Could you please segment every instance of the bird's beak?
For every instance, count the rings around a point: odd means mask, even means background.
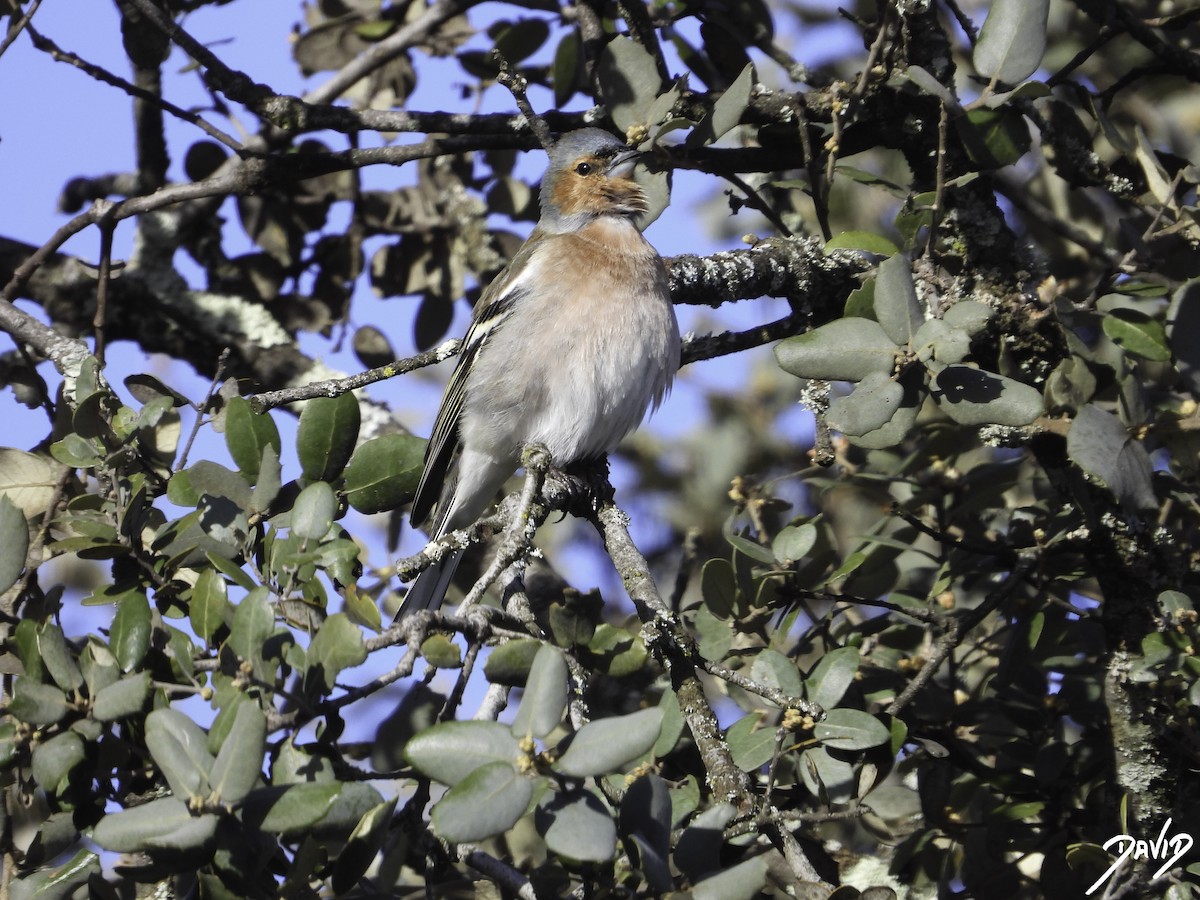
[[[636,149],[632,149],[620,152],[613,157],[609,165],[607,173],[608,177],[629,177],[638,161],[645,155],[643,151]]]

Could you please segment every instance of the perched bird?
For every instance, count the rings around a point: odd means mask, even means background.
[[[680,363],[680,339],[663,261],[634,224],[647,207],[643,191],[630,176],[639,154],[599,128],[584,128],[564,135],[551,150],[549,166],[541,184],[539,223],[505,270],[483,292],[437,416],[411,512],[414,528],[428,520],[436,499],[437,513],[429,532],[433,539],[474,522],[517,468],[524,445],[536,442],[546,446],[556,466],[598,457],[615,447],[666,394]],[[396,617],[440,606],[462,553],[458,550],[421,574],[410,588]]]

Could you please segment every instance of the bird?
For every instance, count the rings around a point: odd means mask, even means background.
[[[500,487],[518,468],[523,447],[534,442],[545,446],[556,468],[599,457],[611,450],[667,395],[680,363],[680,336],[663,260],[637,227],[637,218],[647,211],[646,195],[630,174],[642,154],[600,128],[590,127],[567,132],[549,150],[549,164],[540,186],[540,220],[504,270],[483,290],[439,408],[409,516],[414,529],[427,524],[431,541],[474,522],[488,507]],[[409,589],[396,616],[396,622],[417,611],[439,609],[463,551],[456,549],[421,573]]]

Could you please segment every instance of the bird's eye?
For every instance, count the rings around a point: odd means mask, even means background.
[[[594,168],[592,164],[588,162],[581,162],[576,165],[575,170],[578,175],[585,176],[591,174]]]

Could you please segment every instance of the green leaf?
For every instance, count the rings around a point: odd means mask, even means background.
[[[848,708],[837,708],[829,711],[824,721],[817,724],[814,729],[814,736],[826,746],[840,750],[862,750],[888,743],[890,739],[890,732],[887,726],[874,717],[860,710]]]
[[[1084,359],[1077,356],[1072,356],[1059,363],[1049,376],[1044,391],[1047,407],[1052,411],[1063,409],[1075,412],[1082,408],[1095,394],[1097,387],[1097,380]]]
[[[272,504],[282,491],[282,468],[276,452],[273,447],[267,446],[264,450],[258,473],[257,482],[253,490],[248,508],[250,512],[264,513],[269,512]]]
[[[885,260],[879,265],[875,281],[875,317],[882,330],[894,345],[909,345],[924,319],[922,309],[917,297],[911,269],[911,261],[906,254],[897,254]],[[889,368],[885,374],[891,374]]]
[[[87,439],[75,432],[70,432],[61,440],[50,445],[50,454],[58,462],[68,467],[85,469],[94,467],[103,462],[103,455],[99,442]]]
[[[57,490],[62,471],[61,466],[45,455],[35,454],[13,448],[0,447],[0,494],[17,506],[28,520],[36,521],[45,515],[49,505]]]
[[[16,583],[25,566],[29,535],[27,522],[22,512],[7,495],[0,494],[0,595],[6,591]]]
[[[1102,319],[1102,327],[1105,334],[1115,343],[1127,352],[1152,361],[1167,361],[1171,355],[1163,325],[1159,322],[1135,310],[1118,307],[1109,311]]]
[[[826,418],[830,427],[848,436],[862,436],[883,427],[892,419],[904,400],[904,387],[888,375],[873,372],[867,374],[850,393],[835,397],[829,407]]]
[[[549,23],[539,18],[524,18],[512,23],[498,22],[489,28],[489,36],[493,38],[495,49],[499,51],[510,64],[515,64],[523,61],[540,49],[550,35]]]
[[[226,498],[240,510],[246,510],[251,506],[253,494],[250,484],[244,476],[212,461],[202,460],[186,470],[188,493],[194,494],[196,505],[206,495],[211,497]]]
[[[835,250],[857,250],[882,256],[891,256],[900,253],[899,248],[887,238],[871,232],[857,231],[845,231],[835,235],[824,245],[824,252],[827,254]]]
[[[234,611],[227,645],[242,660],[252,661],[261,659],[263,645],[274,631],[274,612],[269,599],[269,593],[265,587],[258,587],[248,593],[237,606]]]
[[[577,31],[571,29],[561,39],[556,49],[552,69],[555,107],[562,107],[576,91],[580,68],[580,38]]]
[[[965,330],[952,327],[943,320],[933,319],[923,323],[914,336],[911,348],[918,359],[922,361],[931,371],[936,372],[948,364],[959,363],[967,356],[970,349],[971,335]]]
[[[601,52],[596,65],[596,77],[602,89],[606,107],[618,129],[627,135],[633,126],[648,125],[647,116],[663,87],[655,60],[641,44],[625,36],[617,36],[608,43]]]
[[[239,470],[252,486],[257,481],[264,449],[269,446],[273,449],[278,460],[281,447],[279,432],[269,413],[257,414],[245,398],[233,397],[227,403],[224,418],[225,438],[228,449]]]
[[[519,738],[529,736],[542,739],[559,724],[565,710],[568,697],[568,669],[561,652],[552,645],[543,644],[535,657],[531,667],[519,708],[511,726],[512,735]]]
[[[462,656],[460,647],[443,634],[432,634],[422,642],[420,647],[421,655],[429,666],[436,668],[460,668],[463,664]]]
[[[737,599],[737,583],[732,564],[724,557],[707,560],[701,571],[701,590],[706,608],[716,617],[726,619],[735,611]]]
[[[155,376],[147,374],[133,374],[123,379],[123,383],[130,394],[139,402],[143,404],[148,404],[163,398],[169,398],[173,407],[182,407],[190,405],[190,401],[183,395],[167,385]]]
[[[983,77],[1014,85],[1027,78],[1037,70],[1045,53],[1049,0],[993,0],[973,52],[973,60],[976,69]]]
[[[526,682],[534,660],[540,651],[542,644],[533,638],[509,641],[495,648],[489,655],[484,665],[484,674],[490,683],[512,686],[523,686]]]
[[[780,652],[769,648],[760,651],[755,657],[751,666],[750,677],[756,682],[767,687],[777,690],[790,697],[799,698],[803,690],[803,686],[798,670],[794,661]],[[776,705],[770,701],[763,701],[772,706]]]
[[[372,514],[392,509],[407,501],[415,492],[423,466],[423,460],[426,442],[410,435],[388,434],[368,441],[357,448],[344,474],[344,490],[347,501],[354,509],[365,514]]]
[[[670,868],[671,830],[673,815],[671,792],[665,780],[654,774],[646,774],[636,779],[626,792],[620,803],[620,832],[635,841],[638,852],[637,865],[645,874],[652,888],[659,893],[667,892],[674,886]]]
[[[760,855],[749,859],[695,884],[691,891],[692,900],[753,900],[767,882],[768,863],[765,857]]]
[[[747,63],[727,90],[717,99],[709,115],[696,126],[686,139],[685,146],[689,148],[702,147],[714,143],[740,123],[742,116],[749,104],[755,80],[755,71],[752,63]]]
[[[933,205],[936,201],[936,193],[931,191],[912,195],[899,209],[893,222],[902,239],[902,246],[907,249],[913,249],[922,229],[930,227],[933,220]]]
[[[337,782],[306,782],[288,786],[284,789],[272,788],[252,792],[246,799],[246,817],[248,824],[256,823],[261,830],[274,834],[293,834],[311,829],[331,812],[344,787],[350,787]]]
[[[911,190],[907,187],[889,180],[873,172],[856,167],[840,163],[835,166],[835,177],[844,176],[861,184],[880,187],[899,199],[905,199]],[[850,242],[844,249],[862,249],[871,252],[881,252],[862,246],[856,242],[860,239],[851,237]],[[887,240],[867,232],[845,232],[851,235],[867,235],[872,244],[876,239]],[[836,242],[840,240],[841,235],[835,235],[831,240]],[[882,253],[879,255],[891,255],[891,253]]]
[[[899,784],[885,785],[871,791],[864,801],[871,811],[890,825],[899,825],[918,818],[922,814],[921,797],[917,791]]]
[[[798,767],[802,781],[811,794],[823,803],[847,803],[856,795],[856,774],[853,766],[845,760],[831,756],[823,746],[806,748],[801,754]]]
[[[89,637],[88,642],[80,653],[79,664],[90,695],[94,698],[104,688],[116,682],[120,676],[120,670],[115,658],[107,646],[94,637]]]
[[[1131,509],[1150,510],[1159,507],[1151,480],[1152,468],[1148,454],[1140,442],[1133,440],[1118,418],[1089,403],[1075,416],[1067,437],[1067,452],[1071,459],[1086,472],[1102,480],[1124,506]]]
[[[889,421],[879,428],[861,435],[846,435],[848,441],[854,445],[868,449],[881,449],[893,447],[905,438],[915,423],[927,393],[924,383],[924,373],[914,366],[900,378],[899,382],[904,391],[900,406]]]
[[[70,860],[52,869],[44,869],[32,872],[12,881],[10,885],[10,900],[67,900],[94,878],[102,876],[102,867],[98,856],[90,850],[80,849]]]
[[[102,818],[93,829],[92,839],[103,848],[114,852],[127,853],[149,850],[195,850],[207,844],[215,834],[219,817],[212,814],[192,816],[184,802],[174,796],[155,800]]]
[[[703,875],[721,869],[721,853],[724,829],[735,816],[736,811],[732,803],[720,802],[700,811],[680,836],[672,860],[691,882],[699,882]]]
[[[816,544],[818,533],[816,526],[811,523],[804,523],[799,525],[788,526],[778,532],[772,542],[772,552],[775,558],[781,565],[788,566],[805,558]]]
[[[358,590],[354,583],[350,582],[345,585],[342,592],[343,596],[343,608],[351,620],[375,632],[382,630],[382,616],[379,608],[368,594]]]
[[[807,697],[825,709],[832,709],[842,700],[846,691],[853,682],[860,665],[860,655],[857,647],[841,647],[826,653],[814,668],[806,681]]]
[[[723,535],[727,541],[737,552],[750,559],[768,566],[774,566],[775,559],[770,549],[766,547],[749,537],[738,533],[733,528],[732,519],[727,519],[726,524],[723,530]]]
[[[367,659],[367,652],[363,642],[361,630],[342,612],[328,617],[310,643],[306,656],[305,687],[320,693],[331,690],[338,674],[344,669],[360,665]]]
[[[698,650],[703,658],[715,661],[723,660],[732,648],[733,630],[726,619],[719,618],[711,612],[706,604],[696,610],[693,620],[693,626],[699,638]]]
[[[195,722],[177,710],[168,707],[153,711],[146,717],[145,740],[147,748],[177,798],[184,800],[194,796],[204,797],[210,793],[209,775],[215,759],[207,748],[207,735]]]
[[[234,611],[227,598],[227,586],[223,578],[213,569],[206,568],[201,571],[193,588],[189,606],[189,614],[191,625],[197,636],[207,641],[223,626],[231,619]]]
[[[113,618],[110,634],[110,646],[122,670],[127,673],[139,666],[149,650],[152,630],[152,615],[148,600],[143,593],[134,593],[122,599]]]
[[[950,88],[938,81],[936,77],[925,68],[913,65],[908,67],[904,72],[904,76],[921,90],[941,100],[949,110],[956,110],[959,106],[959,102]]]
[[[13,689],[12,701],[8,705],[8,711],[19,721],[23,721],[27,725],[52,725],[63,717],[71,707],[61,690],[52,685],[39,683],[27,676],[19,679]]]
[[[569,776],[586,777],[601,775],[619,771],[623,766],[649,752],[658,738],[663,720],[663,710],[658,707],[651,707],[631,714],[595,720],[586,724],[573,736],[564,754],[553,764],[556,770]]]
[[[35,633],[37,651],[45,668],[57,685],[65,691],[73,691],[83,684],[83,676],[71,650],[67,645],[63,632],[54,622],[48,621],[38,626]]]
[[[435,832],[444,839],[453,843],[477,841],[503,833],[513,826],[527,809],[533,793],[533,780],[519,773],[510,762],[493,762],[478,768],[450,789],[431,810],[431,822]]]
[[[972,426],[990,424],[1013,426],[1027,425],[1035,420],[1044,410],[1041,394],[1037,389],[1006,377],[964,365],[951,365],[937,373],[932,382],[934,398],[943,412],[957,423]]]
[[[57,794],[73,769],[85,760],[86,755],[83,742],[79,735],[71,731],[67,731],[51,738],[36,746],[32,752],[31,767],[34,781],[50,794]]]
[[[875,321],[874,302],[875,281],[871,280],[854,290],[847,296],[843,311],[843,318],[862,318]]]
[[[150,672],[143,671],[126,677],[106,686],[93,696],[92,716],[99,721],[114,721],[139,714],[145,706],[150,690]]]
[[[575,789],[559,793],[538,809],[535,818],[537,829],[543,836],[549,850],[566,859],[578,862],[603,862],[612,858],[615,851],[617,834],[613,816],[593,794],[583,789]]]
[[[332,481],[340,475],[351,458],[361,426],[361,414],[358,401],[354,393],[345,393],[335,398],[321,397],[307,401],[300,416],[296,440],[297,451],[303,475],[308,481]]]
[[[392,798],[373,807],[358,822],[345,845],[336,856],[332,878],[332,888],[335,896],[342,896],[352,889],[366,873],[388,837],[388,831],[398,798]]]
[[[983,330],[992,316],[992,309],[985,303],[979,301],[961,300],[945,311],[941,321],[953,329],[963,331],[972,336]]]
[[[17,737],[17,729],[15,723],[11,720],[0,724],[0,769],[6,769],[13,763],[19,748],[25,742]]]
[[[1016,163],[1031,147],[1030,131],[1023,116],[1016,110],[1010,107],[992,108],[981,107],[973,109],[965,116],[955,120],[955,128],[971,159],[982,169],[997,169]]]
[[[608,676],[619,678],[642,671],[648,658],[649,653],[641,637],[608,623],[601,623],[595,630],[592,638],[586,646],[586,656],[590,664]]]
[[[209,778],[215,798],[222,802],[231,804],[238,803],[249,793],[261,775],[267,728],[266,718],[255,702],[242,702],[238,707],[232,728],[222,745],[212,766]]]
[[[894,368],[898,351],[897,343],[890,339],[879,323],[865,318],[846,318],[833,321],[806,333],[782,340],[775,347],[775,355],[781,368],[797,377],[858,382],[873,372],[889,376]]]
[[[748,772],[756,771],[768,762],[774,756],[776,743],[776,730],[771,727],[762,727],[763,715],[759,712],[753,712],[744,716],[727,729],[726,738],[734,763],[742,770]]]
[[[291,533],[302,539],[318,541],[328,533],[333,524],[333,518],[337,510],[337,499],[332,487],[324,481],[316,481],[305,487],[295,501],[291,514]]]
[[[678,699],[673,691],[664,691],[661,696],[658,705],[663,711],[664,716],[659,736],[651,751],[653,757],[658,758],[666,755],[674,749],[683,733],[685,726],[685,722],[679,704]]]
[[[439,723],[416,734],[404,747],[404,756],[408,763],[426,776],[443,784],[454,786],[480,767],[497,762],[504,762],[511,767],[520,757],[521,751],[508,726],[498,722],[469,720]]]

